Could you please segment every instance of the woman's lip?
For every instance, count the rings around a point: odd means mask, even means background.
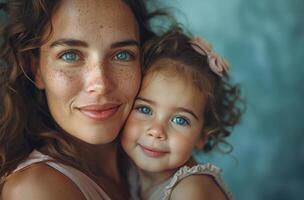
[[[78,107],[78,110],[87,117],[88,117],[91,119],[100,121],[105,120],[113,116],[117,111],[119,109],[120,105],[116,104],[107,104],[101,105],[98,104],[94,105],[89,105]]]
[[[150,157],[156,157],[154,158],[160,157],[169,152],[167,151],[161,150],[156,148],[144,146],[144,145],[139,144],[140,148],[142,149],[144,153]]]

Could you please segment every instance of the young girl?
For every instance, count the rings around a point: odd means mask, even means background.
[[[241,113],[235,102],[239,99],[239,91],[237,86],[233,86],[228,83],[228,64],[212,50],[211,46],[204,40],[196,37],[190,38],[178,28],[175,28],[163,36],[147,42],[144,48],[144,76],[141,88],[132,111],[124,128],[122,139],[122,145],[125,151],[138,167],[140,189],[132,193],[134,200],[136,195],[145,200],[186,199],[204,199],[213,200],[232,199],[231,195],[227,190],[219,176],[219,168],[211,164],[200,165],[195,163],[191,157],[192,149],[200,149],[206,152],[211,150],[230,134],[229,128],[233,127],[239,120]]]

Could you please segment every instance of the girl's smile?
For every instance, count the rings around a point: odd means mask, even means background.
[[[163,150],[162,149],[148,146],[143,146],[145,145],[138,144],[142,150],[147,156],[157,158],[157,157],[161,157],[165,155],[165,154],[170,152]]]

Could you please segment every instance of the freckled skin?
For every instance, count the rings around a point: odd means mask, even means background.
[[[140,82],[140,52],[138,46],[132,46],[113,48],[110,46],[114,43],[127,40],[133,40],[139,42],[139,35],[138,26],[133,14],[127,5],[119,0],[101,0],[97,1],[91,0],[86,1],[80,0],[64,0],[52,18],[53,28],[53,32],[49,40],[41,47],[39,64],[36,76],[36,83],[40,89],[45,90],[50,111],[54,119],[65,131],[79,139],[91,144],[106,144],[112,142],[117,136],[132,106],[134,98],[138,91]],[[78,108],[91,104],[112,104],[119,105],[119,109],[113,117],[104,121],[96,121],[89,119],[80,112]],[[72,39],[85,42],[88,45],[85,47],[62,45],[51,47],[52,43],[61,39]],[[65,51],[76,51],[80,58],[79,61],[70,63],[63,60],[61,56]],[[118,61],[114,59],[116,54],[122,51],[130,51],[134,56],[130,62]]]

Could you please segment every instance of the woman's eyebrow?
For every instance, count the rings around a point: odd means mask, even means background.
[[[86,47],[90,46],[86,42],[81,40],[71,39],[70,39],[65,38],[54,41],[50,46],[51,48],[55,46],[75,46]],[[127,40],[116,42],[112,44],[111,43],[111,48],[117,48],[127,46],[133,46],[140,47],[140,45],[138,41],[130,39],[131,40]]]
[[[133,46],[140,47],[140,45],[138,41],[132,39],[128,39],[130,40],[127,40],[116,42],[111,45],[111,48],[117,48],[127,46]]]
[[[60,39],[53,42],[50,46],[50,48],[57,46],[74,46],[87,47],[89,46],[88,43],[85,42],[81,40],[72,39],[68,39],[65,38],[61,39]]]

